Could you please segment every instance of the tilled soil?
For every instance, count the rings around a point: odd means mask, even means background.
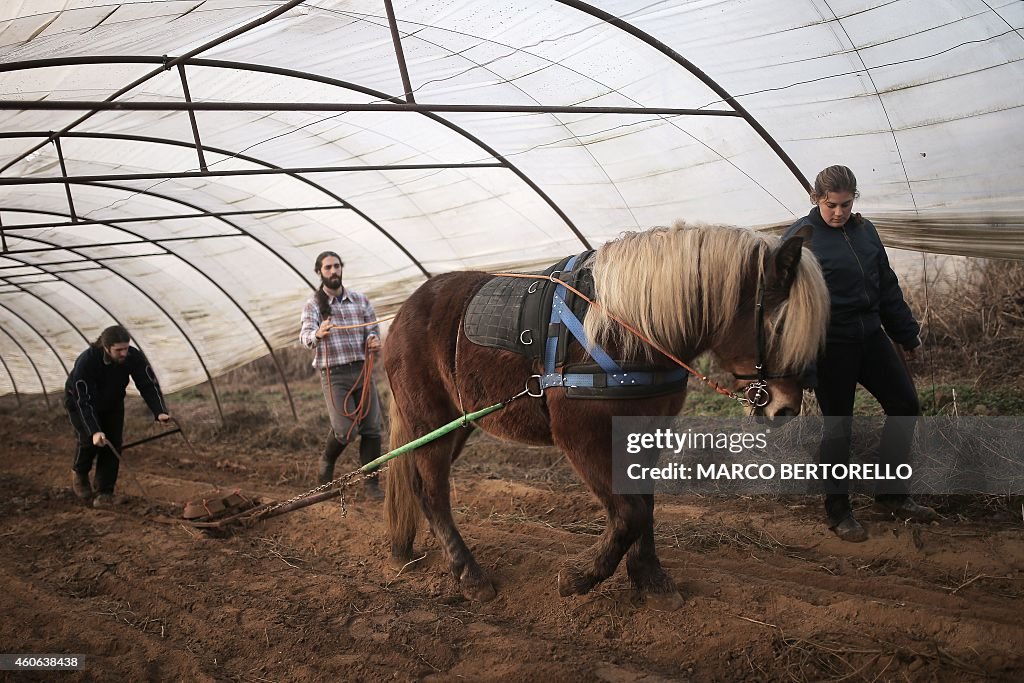
[[[588,597],[560,598],[555,584],[558,565],[594,542],[604,523],[602,512],[557,451],[508,445],[477,433],[453,471],[456,520],[483,568],[490,571],[500,592],[489,604],[467,602],[449,576],[437,543],[421,529],[415,562],[401,569],[390,566],[380,506],[353,488],[344,517],[338,501],[323,503],[229,534],[197,530],[181,519],[182,504],[217,486],[268,501],[287,499],[313,486],[315,452],[240,448],[229,443],[201,444],[193,455],[175,435],[126,451],[119,489],[128,499],[114,510],[95,510],[70,493],[71,433],[54,415],[18,411],[0,415],[0,611],[0,651],[7,653],[73,653],[86,655],[84,672],[0,674],[14,680],[142,681],[329,681],[342,680],[515,681],[863,681],[1024,679],[1024,529],[1020,513],[1001,499],[935,499],[944,521],[931,525],[904,524],[868,508],[868,499],[857,499],[872,539],[862,544],[841,543],[824,526],[817,498],[660,497],[656,512],[659,557],[681,588],[682,605],[671,609],[655,600],[640,601],[631,591],[623,567]],[[354,447],[344,454],[343,469],[354,468]]]

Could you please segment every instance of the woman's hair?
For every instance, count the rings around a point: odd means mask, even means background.
[[[321,317],[321,320],[327,320],[330,316],[330,307],[327,295],[324,291],[321,285],[316,292],[316,299]],[[331,251],[324,251],[317,256],[315,263],[315,272],[319,277],[323,262],[326,258],[331,257],[337,258],[342,267],[344,267],[344,263],[340,256],[335,252]]]
[[[811,202],[815,204],[822,199],[826,197],[829,192],[850,192],[855,198],[859,197],[856,177],[848,167],[840,165],[833,165],[822,170],[815,179],[813,190],[810,196]]]
[[[130,336],[127,330],[121,325],[114,325],[103,330],[98,338],[91,345],[97,348],[106,349],[115,344],[122,343],[130,343]]]

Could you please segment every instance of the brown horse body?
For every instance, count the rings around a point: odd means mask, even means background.
[[[653,525],[654,495],[617,494],[612,491],[612,416],[675,416],[683,406],[685,391],[651,398],[598,400],[569,398],[560,387],[548,389],[541,398],[522,398],[477,421],[477,426],[498,438],[529,444],[558,446],[608,513],[605,532],[593,546],[561,568],[557,578],[561,595],[585,594],[614,572],[624,555],[631,584],[642,593],[674,594],[676,585],[661,566],[655,551]],[[384,348],[385,364],[394,397],[391,413],[391,441],[394,448],[468,413],[500,402],[522,391],[528,378],[541,372],[538,363],[514,352],[476,345],[467,339],[461,327],[468,300],[491,275],[475,271],[434,276],[416,291],[401,308]],[[718,275],[736,282],[718,285],[697,276],[694,287],[734,289],[730,310],[708,325],[703,312],[690,316],[702,329],[660,334],[657,319],[644,329],[662,348],[687,361],[710,350],[724,368],[736,374],[752,374],[758,353],[754,305],[759,287],[763,287],[769,339],[773,330],[781,331],[781,315],[794,281],[801,283],[805,311],[790,306],[787,315],[818,336],[803,346],[816,349],[823,336],[827,296],[815,263],[801,265],[801,239],[795,238],[782,247],[773,248],[773,238],[739,238],[740,232],[724,228],[677,228],[633,235],[658,241],[653,252],[673,251],[672,235],[678,231],[706,231],[682,236],[687,252],[734,236],[742,246],[704,252],[705,263],[721,258],[732,271]],[[411,559],[419,508],[443,548],[453,574],[466,598],[485,601],[496,595],[492,582],[476,561],[455,526],[450,507],[449,473],[471,430],[460,428],[393,463],[388,474],[386,511],[393,558],[401,564]],[[674,253],[604,253],[599,250],[593,263],[598,302],[617,299],[611,291],[617,287],[672,287],[680,272],[690,267]],[[603,330],[588,319],[588,331],[613,357],[621,360],[666,359],[658,353],[637,345],[610,324]],[[795,377],[771,381],[772,400],[765,409],[768,415],[797,414],[802,394]],[[785,359],[788,370],[809,360],[809,353],[787,354],[785,338],[775,338],[767,359]],[[655,262],[631,264],[616,276],[650,278],[646,284],[607,278],[616,266],[611,261],[630,255]],[[631,320],[629,303],[619,303],[613,315]],[[586,351],[577,345],[569,353],[573,360],[587,359]],[[647,299],[637,305],[650,309],[658,304]]]

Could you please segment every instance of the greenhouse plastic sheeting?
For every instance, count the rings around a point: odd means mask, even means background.
[[[394,1],[392,23],[384,0],[188,0],[116,2],[97,0],[7,0],[0,5],[0,194],[0,393],[58,391],[74,358],[102,328],[117,321],[128,327],[170,391],[195,384],[295,341],[301,305],[317,282],[311,269],[316,253],[329,248],[344,255],[346,284],[368,294],[382,316],[393,311],[428,274],[460,269],[531,268],[636,229],[684,220],[761,227],[786,225],[809,210],[806,182],[827,164],[844,163],[858,174],[861,196],[857,208],[875,220],[889,245],[934,252],[1020,258],[1022,245],[1024,2],[1000,0],[728,0],[641,2]],[[122,107],[50,108],[46,104],[107,101]],[[185,85],[195,110],[195,128],[185,107]],[[403,102],[425,106],[416,112],[395,110]],[[556,112],[515,110],[540,106],[565,108]]]

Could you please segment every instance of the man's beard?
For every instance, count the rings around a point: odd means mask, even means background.
[[[339,275],[334,275],[326,278],[322,276],[321,278],[323,286],[330,289],[339,289],[342,284],[342,277]]]

